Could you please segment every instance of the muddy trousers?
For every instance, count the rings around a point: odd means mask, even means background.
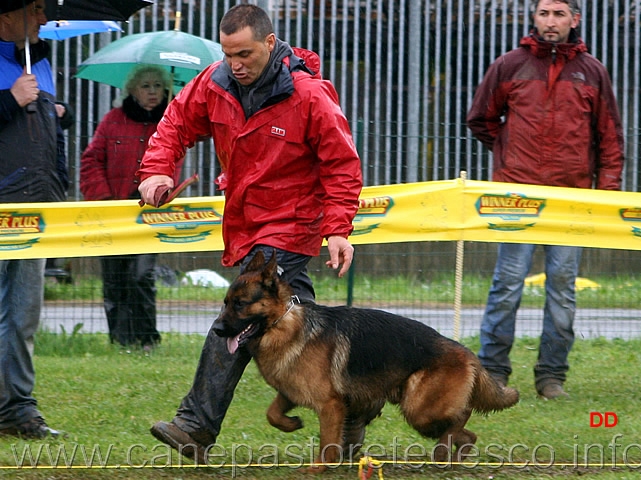
[[[192,438],[203,445],[213,444],[220,431],[222,422],[232,400],[235,388],[252,356],[242,347],[232,355],[228,352],[226,339],[217,336],[210,327],[203,347],[193,383],[190,392],[184,397],[173,421],[180,429],[190,434]],[[256,245],[240,265],[241,274],[258,250],[262,250],[267,261],[275,250],[279,267],[283,270],[280,277],[289,283],[301,302],[314,302],[315,295],[312,283],[307,273],[307,267],[310,257],[292,253],[262,245]]]

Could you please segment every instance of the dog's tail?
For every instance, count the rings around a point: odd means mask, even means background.
[[[502,386],[489,374],[489,372],[478,363],[476,367],[476,375],[475,382],[471,397],[471,406],[477,413],[488,413],[505,409],[515,405],[519,400],[519,393],[516,389]]]

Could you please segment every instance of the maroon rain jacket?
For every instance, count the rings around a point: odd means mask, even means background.
[[[501,56],[490,66],[474,97],[467,119],[468,126],[476,138],[493,152],[493,181],[610,190],[620,190],[622,169],[624,162],[624,145],[621,121],[607,70],[598,60],[588,53],[584,42],[572,30],[571,43],[559,44],[543,41],[535,32],[521,40],[520,47]]]

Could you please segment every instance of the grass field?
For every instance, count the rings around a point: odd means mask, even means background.
[[[251,363],[236,392],[211,461],[214,468],[196,467],[158,442],[149,434],[149,428],[156,420],[170,420],[192,380],[204,337],[166,334],[162,345],[148,356],[141,351],[128,352],[108,344],[106,334],[56,335],[43,332],[37,336],[35,363],[37,372],[36,397],[49,424],[68,433],[65,439],[26,442],[10,438],[0,438],[0,477],[23,479],[97,479],[108,478],[173,479],[238,478],[291,479],[305,476],[294,467],[311,461],[310,445],[318,445],[318,425],[314,413],[300,409],[294,412],[304,418],[305,428],[288,435],[269,426],[263,415],[274,394]],[[514,373],[510,383],[521,391],[521,402],[513,408],[486,416],[473,415],[467,426],[480,437],[466,465],[434,465],[427,463],[434,441],[424,439],[405,424],[394,406],[388,405],[368,429],[365,448],[376,459],[383,461],[382,478],[503,479],[570,477],[609,479],[637,478],[641,460],[641,398],[638,375],[641,358],[641,341],[578,340],[570,357],[571,371],[566,386],[571,399],[547,402],[536,398],[532,383],[532,368],[536,360],[538,339],[518,339],[512,353]],[[359,479],[357,459],[324,474],[324,478]],[[590,428],[591,412],[614,412],[618,421],[615,427]],[[474,351],[478,350],[477,338],[462,341]]]

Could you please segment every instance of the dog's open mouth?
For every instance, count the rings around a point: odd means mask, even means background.
[[[247,342],[258,329],[258,325],[253,323],[252,323],[237,335],[233,337],[229,337],[227,340],[227,344],[228,350],[230,354],[234,354],[238,348]]]

